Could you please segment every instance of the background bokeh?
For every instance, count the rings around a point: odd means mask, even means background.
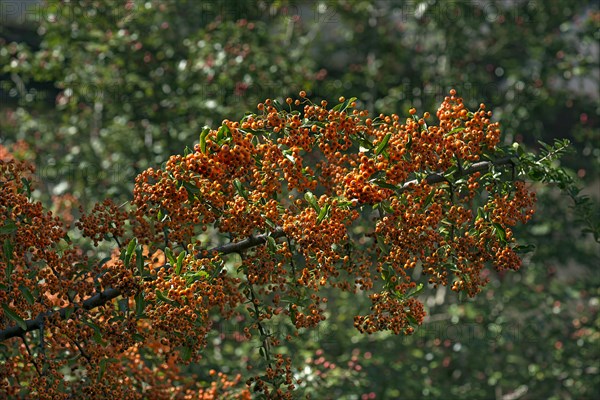
[[[502,124],[506,143],[518,141],[534,152],[541,142],[565,137],[572,141],[572,153],[561,161],[591,199],[600,199],[599,65],[600,13],[597,2],[563,0],[447,1],[339,0],[273,1],[246,0],[48,1],[0,0],[0,145],[13,146],[17,156],[32,159],[38,167],[36,197],[65,218],[77,217],[77,205],[89,210],[94,202],[108,197],[123,203],[130,199],[135,176],[147,167],[157,166],[196,143],[203,125],[216,126],[222,119],[240,119],[265,98],[284,98],[307,89],[311,98],[334,100],[342,95],[359,97],[359,106],[375,113],[405,113],[413,106],[421,112],[434,110],[452,87],[472,106],[484,102]],[[421,295],[430,317],[413,336],[361,335],[352,328],[352,316],[368,307],[368,299],[342,294],[331,294],[327,322],[317,331],[307,332],[288,349],[306,363],[297,374],[305,379],[302,390],[316,399],[419,399],[593,399],[600,395],[600,282],[599,209],[592,203],[575,204],[555,187],[539,187],[536,217],[515,235],[536,246],[518,273],[496,274],[482,294],[473,300],[460,299],[444,288]],[[209,368],[236,372],[256,349],[256,343],[243,341],[234,324],[217,321],[203,362],[188,371],[206,378]]]

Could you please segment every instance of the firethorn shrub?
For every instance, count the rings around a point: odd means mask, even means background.
[[[302,378],[285,346],[300,330],[315,329],[327,318],[328,297],[322,294],[325,287],[371,298],[370,310],[357,310],[353,326],[367,334],[383,331],[411,335],[427,314],[418,296],[422,290],[448,284],[453,291],[475,297],[487,283],[486,269],[517,270],[522,262],[518,253],[527,247],[517,243],[512,228],[533,218],[535,196],[526,180],[548,180],[549,162],[559,149],[540,158],[522,151],[519,146],[501,147],[500,128],[484,105],[470,111],[453,89],[433,116],[410,108],[406,119],[398,115],[372,115],[356,108],[356,98],[342,98],[331,108],[325,100],[314,104],[304,92],[283,102],[267,99],[239,122],[225,120],[218,129],[204,128],[193,148],[171,158],[160,168],[144,170],[137,178],[130,205],[118,206],[107,199],[79,218],[75,225],[93,244],[114,243],[112,255],[104,259],[90,257],[69,237],[66,225],[30,196],[34,167],[4,151],[0,163],[2,190],[0,196],[0,310],[1,332],[0,390],[4,396],[46,398],[81,396],[88,398],[250,398],[251,393],[266,398],[290,398],[301,393]],[[240,328],[241,340],[256,340],[262,361],[248,372],[226,374],[210,370],[200,379],[185,373],[187,364],[200,362],[214,318],[226,320],[239,317],[248,324]],[[290,325],[289,333],[281,336],[271,328],[273,323]],[[369,230],[354,228],[368,219]]]

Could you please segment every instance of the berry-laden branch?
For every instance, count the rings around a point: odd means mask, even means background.
[[[354,316],[354,325],[360,332],[371,333],[386,330],[410,335],[426,315],[417,294],[427,286],[450,285],[454,291],[475,296],[487,282],[485,268],[516,269],[521,265],[511,227],[532,217],[535,197],[519,179],[526,172],[516,156],[498,147],[501,132],[484,105],[470,112],[453,90],[438,109],[436,124],[426,112],[420,118],[412,108],[404,121],[397,115],[370,117],[367,111],[356,109],[356,100],[341,98],[335,106],[310,101],[304,92],[282,104],[268,99],[239,122],[224,121],[218,129],[204,129],[193,149],[171,157],[161,169],[149,169],[137,176],[130,210],[124,211],[109,201],[96,205],[90,214],[82,216],[77,226],[94,244],[115,239],[119,245],[110,259],[89,261],[70,240],[60,222],[29,199],[28,171],[22,163],[0,162],[3,186],[0,201],[2,256],[0,260],[0,319],[4,324],[0,341],[20,336],[26,343],[38,340],[39,355],[28,346],[6,350],[7,367],[17,375],[30,373],[23,365],[34,365],[47,373],[57,393],[74,393],[78,379],[65,379],[63,365],[85,368],[86,384],[116,386],[128,390],[158,390],[162,382],[181,393],[198,392],[198,380],[183,380],[175,367],[199,359],[213,320],[236,317],[248,323],[243,329],[243,338],[259,337],[264,372],[247,380],[248,389],[263,393],[267,398],[290,398],[296,389],[292,359],[279,350],[283,340],[267,326],[272,319],[293,329],[314,328],[327,318],[327,298],[320,289],[327,287],[369,297],[372,305],[366,314]],[[29,391],[47,390],[47,386],[32,375]],[[231,242],[215,247],[205,245],[223,235]],[[237,264],[223,256],[233,253],[244,253]],[[170,354],[175,358],[165,365],[158,354]],[[1,381],[11,386],[20,387],[18,382]],[[110,378],[103,373],[111,365]],[[39,329],[39,335],[24,335]],[[159,396],[145,391],[147,397]]]
[[[30,331],[39,330],[43,324],[45,319],[58,313],[61,319],[65,319],[71,312],[79,309],[90,310],[102,305],[120,296],[122,291],[112,288],[107,288],[101,292],[85,300],[79,305],[75,305],[54,311],[43,312],[34,318],[25,321],[26,329],[18,325],[12,326],[0,331],[0,342],[14,337],[18,337]],[[278,227],[270,233],[251,236],[239,242],[235,242],[215,247],[208,251],[211,254],[224,254],[238,253],[256,246],[266,244],[268,236],[276,239],[286,235],[281,227]],[[482,161],[474,164],[463,172],[462,176],[467,176],[480,171],[488,170],[491,165],[500,166],[509,164],[513,161],[511,157],[504,157],[493,162],[487,161]],[[447,179],[441,174],[435,174],[427,175],[426,181],[431,184],[443,182]],[[398,191],[401,192],[418,183],[418,180],[412,180],[404,184]]]
[[[85,300],[79,305],[75,304],[70,307],[66,307],[58,310],[45,312],[32,319],[24,321],[27,329],[24,329],[18,325],[12,326],[0,331],[0,342],[15,337],[19,337],[30,331],[38,330],[44,325],[44,320],[58,314],[61,320],[67,318],[71,313],[80,309],[86,310],[90,310],[100,306],[118,297],[122,294],[120,290],[112,288],[108,288]],[[239,242],[225,244],[209,250],[209,254],[224,254],[239,253],[245,250],[265,243],[268,237],[278,238],[284,235],[283,230],[279,228],[270,233],[252,236]]]

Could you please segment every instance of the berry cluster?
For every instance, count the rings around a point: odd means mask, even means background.
[[[171,157],[161,169],[149,169],[137,176],[130,208],[123,209],[106,200],[75,224],[96,245],[105,240],[114,240],[118,246],[109,260],[89,260],[69,241],[62,223],[27,197],[29,166],[15,161],[1,161],[0,240],[5,246],[1,259],[0,317],[15,324],[10,329],[32,330],[24,321],[42,315],[35,325],[40,332],[24,337],[22,346],[15,346],[15,361],[4,363],[0,385],[15,387],[13,395],[24,387],[16,372],[25,365],[29,393],[40,397],[44,387],[52,394],[84,393],[92,397],[103,396],[119,386],[118,398],[193,396],[199,385],[178,375],[176,366],[199,360],[214,316],[224,319],[245,315],[249,323],[243,330],[244,338],[259,337],[267,371],[247,382],[252,388],[271,398],[290,398],[295,386],[291,358],[271,352],[282,343],[268,328],[270,320],[286,318],[295,329],[316,327],[327,318],[327,298],[320,289],[331,287],[370,297],[372,304],[369,314],[355,316],[355,326],[360,332],[372,333],[384,330],[410,335],[426,314],[417,294],[426,286],[448,285],[473,297],[488,282],[484,268],[517,269],[520,263],[511,226],[531,219],[535,197],[501,162],[490,172],[491,162],[481,164],[482,155],[493,156],[499,141],[500,129],[482,103],[476,111],[469,111],[453,89],[437,111],[437,124],[427,112],[421,118],[413,108],[404,122],[398,115],[370,117],[368,111],[355,109],[356,99],[339,98],[339,104],[329,108],[327,102],[312,103],[302,91],[297,99],[287,98],[284,105],[272,99],[258,105],[258,112],[235,122],[225,120],[218,129],[204,129],[193,149]],[[214,386],[201,392],[205,399],[233,392],[239,380],[216,374]],[[30,345],[37,337],[45,351],[34,353]],[[76,381],[62,379],[66,367],[71,368]],[[234,267],[227,254],[239,253],[242,259]],[[228,241],[207,246],[225,237]]]

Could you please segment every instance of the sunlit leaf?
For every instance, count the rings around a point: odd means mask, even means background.
[[[320,211],[318,216],[317,219],[317,224],[319,224],[324,220],[328,213],[330,208],[330,204],[326,204]]]
[[[206,126],[205,126],[202,131],[200,135],[199,141],[200,149],[202,153],[206,154],[206,138],[210,131],[210,128]]]
[[[391,137],[391,135],[389,132],[382,140],[377,147],[375,151],[376,156],[377,155],[380,155],[386,148]]]
[[[320,208],[318,204],[316,196],[311,192],[309,191],[307,191],[304,196],[305,200],[310,204],[317,213],[320,213]]]
[[[178,255],[175,265],[175,273],[176,275],[180,275],[182,269],[183,263],[183,261],[186,255],[186,253],[187,252],[183,251]]]

